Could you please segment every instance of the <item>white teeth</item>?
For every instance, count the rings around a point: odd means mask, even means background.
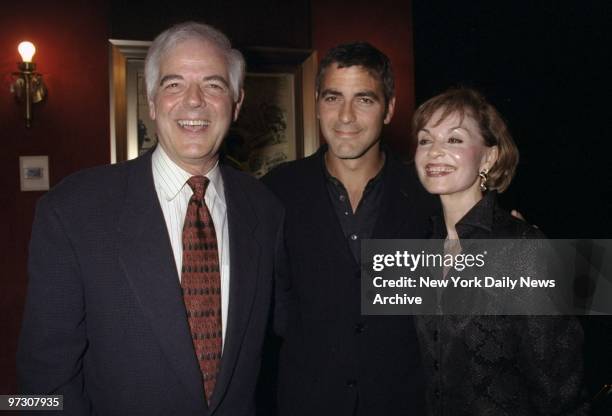
[[[194,120],[188,119],[186,120],[177,120],[178,124],[182,127],[187,126],[207,126],[211,123],[207,120]]]
[[[432,173],[447,172],[451,172],[455,170],[454,168],[450,167],[429,167],[425,169],[428,170],[426,171]]]

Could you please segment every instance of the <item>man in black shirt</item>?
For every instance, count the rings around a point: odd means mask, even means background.
[[[428,218],[437,208],[437,203],[419,184],[412,166],[403,165],[381,146],[381,129],[392,120],[395,102],[394,80],[389,60],[381,51],[366,43],[352,43],[334,47],[320,63],[316,86],[317,114],[326,143],[313,156],[280,166],[265,177],[264,181],[283,203],[286,209],[285,243],[289,260],[289,270],[279,289],[276,322],[283,341],[279,358],[278,403],[280,416],[319,415],[419,415],[424,413],[423,375],[414,325],[411,316],[362,316],[360,310],[360,244],[364,238],[427,238],[429,230]]]

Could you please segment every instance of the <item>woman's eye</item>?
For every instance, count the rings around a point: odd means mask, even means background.
[[[424,138],[422,138],[418,140],[418,144],[421,145],[425,145],[431,142],[429,141],[431,140]]]
[[[460,144],[458,143],[463,143],[463,140],[460,139],[455,137],[450,137],[448,140],[449,143]]]

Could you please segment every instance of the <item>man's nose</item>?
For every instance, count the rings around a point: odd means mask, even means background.
[[[185,101],[188,106],[192,108],[196,108],[206,106],[206,102],[205,95],[199,85],[195,84],[191,84],[187,89],[185,96]]]
[[[345,101],[342,105],[340,109],[339,118],[341,122],[345,123],[349,123],[354,122],[356,118],[352,104],[350,101]]]

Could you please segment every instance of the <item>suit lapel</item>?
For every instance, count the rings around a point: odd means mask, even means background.
[[[254,233],[258,221],[250,200],[238,177],[239,173],[228,167],[221,165],[221,172],[223,177],[227,209],[230,251],[230,286],[228,319],[224,347],[218,379],[211,400],[211,413],[218,407],[228,388],[244,338],[245,331],[248,327],[258,282],[260,277],[258,271],[260,244],[256,239]]]
[[[165,222],[154,186],[151,163],[151,151],[145,156],[131,163],[131,169],[128,179],[125,205],[119,223],[119,257],[125,269],[126,275],[143,311],[149,322],[167,359],[186,389],[198,403],[198,407],[205,408],[202,379],[198,363],[195,356],[175,264]]]

